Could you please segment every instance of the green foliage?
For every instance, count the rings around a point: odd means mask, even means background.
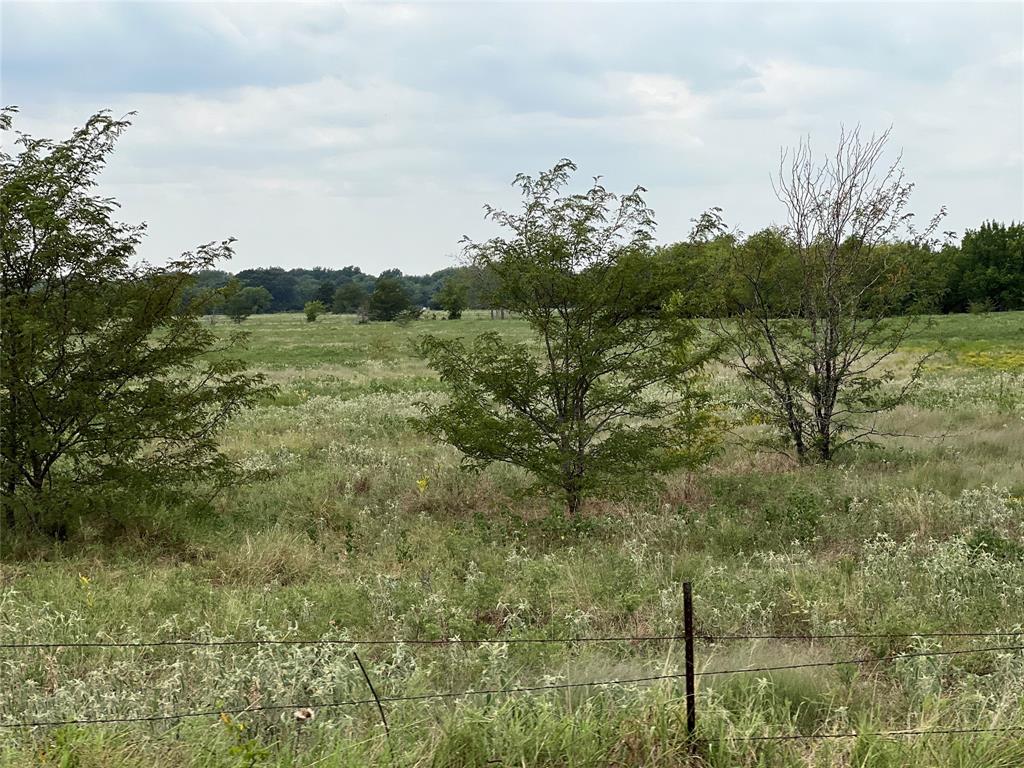
[[[460,319],[463,311],[468,306],[468,299],[469,289],[465,282],[451,276],[444,283],[440,291],[435,295],[434,300],[441,308],[447,311],[448,320]]]
[[[929,370],[949,398],[898,410],[887,416],[892,427],[936,434],[955,424],[956,439],[911,441],[877,450],[846,452],[841,473],[746,450],[730,441],[703,471],[670,474],[661,497],[644,504],[601,502],[577,519],[545,514],[545,502],[526,495],[527,473],[498,464],[477,475],[459,471],[457,451],[409,428],[417,400],[442,400],[441,382],[408,348],[425,324],[353,324],[349,318],[323,317],[311,325],[298,313],[252,316],[244,358],[282,383],[282,394],[231,420],[220,439],[226,453],[253,474],[214,499],[215,514],[140,496],[117,539],[94,519],[60,545],[3,537],[3,635],[37,640],[338,638],[532,638],[681,634],[681,580],[694,581],[697,630],[717,635],[1012,630],[1024,627],[1024,420],[1024,387],[1016,386],[1012,418],[989,397],[959,384],[965,374],[993,377],[965,357],[973,349],[999,358],[1019,353],[1024,313],[942,317],[911,341],[926,348],[941,340],[950,353]],[[701,679],[699,721],[709,767],[957,766],[963,768],[1022,765],[1024,746],[1017,733],[901,739],[820,739],[761,746],[733,738],[765,734],[1024,725],[1018,694],[1024,683],[1020,652],[925,658],[832,671],[827,668]],[[6,654],[0,696],[2,721],[150,714],[364,699],[369,692],[347,645],[330,644]],[[579,765],[686,765],[681,684],[656,684],[386,703],[396,765]],[[682,673],[681,650],[659,642],[578,643],[471,643],[446,650],[406,644],[359,651],[373,680],[390,696]],[[211,715],[177,723],[6,730],[0,750],[2,768],[62,764],[116,768],[235,767],[237,740]],[[289,709],[239,714],[248,734],[271,752],[262,762],[277,767],[390,765],[378,713],[371,707],[317,707],[316,720],[297,729]],[[970,647],[959,639],[838,640],[708,644],[697,651],[707,671]],[[524,319],[490,320],[486,311],[467,311],[460,323],[430,323],[436,334],[469,338],[489,330],[516,344],[535,337]],[[742,403],[746,391],[730,371],[714,372],[723,403]],[[213,329],[225,337],[235,328],[222,322]]]
[[[229,285],[223,305],[224,313],[236,323],[240,323],[247,319],[250,315],[267,310],[272,304],[272,296],[266,288],[253,286],[241,287],[236,278]]]
[[[879,245],[893,265],[902,264],[903,273],[900,278],[902,294],[893,298],[892,311],[900,315],[927,312],[1001,311],[1021,306],[1017,301],[1024,272],[1020,256],[1020,224],[1003,225],[992,222],[967,232],[964,238],[965,250],[952,240],[953,233],[947,233],[945,242],[912,238]],[[245,286],[266,287],[271,299],[261,312],[301,312],[306,301],[319,300],[332,311],[355,313],[364,311],[365,296],[373,289],[375,278],[352,266],[341,269],[266,269],[244,270],[237,275]],[[724,287],[717,274],[727,267],[735,237],[711,226],[722,222],[717,208],[695,221],[695,231],[705,231],[700,237],[658,247],[658,255],[666,261],[666,274],[686,289],[693,317],[707,317],[725,312],[720,292]],[[473,266],[446,268],[427,275],[404,275],[398,270],[386,270],[381,274],[397,279],[413,305],[445,310],[452,298],[464,308],[500,308],[495,299],[496,277],[488,270]],[[223,288],[232,276],[225,272],[212,270],[197,276],[193,293]],[[337,289],[346,286],[342,299],[334,310]],[[458,296],[450,296],[451,287],[456,287]]]
[[[1004,311],[1024,308],[1024,254],[1022,250],[1024,225],[986,222],[978,230],[968,230],[959,246],[952,238],[954,233],[947,232],[943,241],[914,235],[875,243],[874,248],[879,261],[886,264],[886,278],[868,292],[884,302],[891,313],[897,315],[942,312],[947,313]],[[706,297],[702,306],[694,308],[698,316],[718,316],[733,311],[726,300],[751,289],[743,278],[734,274],[730,280],[722,280],[722,273],[730,271],[736,237],[724,234],[717,209],[698,221],[697,230],[705,229],[704,237],[662,246],[658,251],[671,265],[680,281],[693,287],[693,294]]]
[[[319,302],[326,308],[322,311],[330,311],[333,305],[336,288],[334,282],[325,281],[320,282],[314,295],[314,300]]]
[[[214,297],[209,294],[182,301],[195,276],[231,254],[230,241],[206,244],[160,267],[132,263],[143,228],[113,221],[114,201],[91,194],[98,175],[127,123],[100,112],[63,142],[18,135],[19,155],[1,154],[0,222],[2,365],[0,371],[2,442],[2,488],[6,524],[12,528],[19,520],[40,524],[38,513],[48,507],[53,530],[62,531],[72,510],[64,503],[41,504],[40,499],[72,488],[76,500],[88,495],[89,488],[108,485],[124,489],[212,477],[228,478],[231,465],[218,449],[217,435],[228,419],[268,391],[262,376],[247,375],[241,362],[230,356],[239,339],[221,342],[201,317]]]
[[[265,289],[266,294],[270,299],[264,310],[274,312],[299,310],[304,305],[299,293],[297,276],[278,267],[243,270],[236,275],[242,285]]]
[[[230,273],[222,270],[202,270],[195,274],[193,280],[183,293],[182,304],[189,305],[205,297],[214,299],[209,301],[205,311],[209,314],[223,312],[225,301],[229,292],[240,287]]]
[[[304,311],[307,322],[315,322],[319,315],[323,314],[327,309],[321,301],[309,301],[304,306]]]
[[[897,292],[892,293],[889,303],[893,315],[904,315],[939,312],[948,304],[954,272],[957,249],[955,245],[948,241],[942,244],[930,242],[904,240],[893,244],[880,244],[879,251],[887,261],[892,264],[891,273],[896,277],[888,282],[886,289],[897,288]]]
[[[398,278],[384,273],[377,280],[368,302],[368,315],[370,320],[379,320],[388,321],[396,319],[400,314],[412,307],[411,301]]]
[[[345,283],[338,287],[333,295],[332,306],[332,311],[339,314],[358,313],[364,313],[367,307],[368,295],[366,291],[360,284],[353,281]]]
[[[421,319],[425,308],[417,306],[411,306],[408,308],[403,310],[396,315],[395,321],[401,325],[405,325],[413,321]]]
[[[1024,309],[1024,224],[1012,223],[1008,226],[994,222],[985,222],[976,230],[968,230],[963,238],[952,278],[950,308],[955,311],[965,311],[974,307],[987,306],[995,310],[1011,310]]]
[[[709,456],[707,397],[697,385],[697,374],[707,357],[693,353],[698,330],[667,301],[667,283],[650,249],[655,221],[637,189],[620,199],[596,183],[584,194],[562,193],[575,166],[564,160],[537,178],[518,176],[524,207],[518,214],[487,208],[489,217],[510,231],[511,237],[466,245],[477,266],[496,275],[496,302],[527,320],[540,344],[510,343],[495,333],[480,334],[472,343],[427,334],[418,347],[452,393],[448,404],[427,407],[422,428],[461,449],[470,467],[504,461],[529,470],[542,487],[560,490],[570,514],[578,514],[584,496],[623,497],[651,489],[656,474],[681,466],[697,466]]]

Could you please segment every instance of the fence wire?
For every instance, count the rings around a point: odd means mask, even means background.
[[[107,717],[53,721],[25,721],[0,724],[0,728],[22,728],[165,721],[189,718],[306,708],[323,709],[370,704],[385,704],[449,699],[483,695],[498,696],[577,688],[650,683],[683,678],[686,673],[669,673],[640,677],[581,682],[554,683],[508,688],[492,688],[381,697],[319,703],[256,706],[234,709],[219,709],[155,715],[124,717]],[[839,660],[702,671],[695,672],[695,676],[713,676],[771,672],[796,669],[889,662],[910,658],[947,656],[1004,651],[1024,651],[1024,645],[1003,645],[945,651],[927,651]],[[807,736],[814,739],[820,736]]]
[[[417,639],[350,639],[332,638],[320,639],[308,638],[199,640],[186,638],[151,641],[53,641],[0,643],[0,650],[83,648],[108,648],[209,647],[295,645],[384,646],[409,645],[431,646],[493,644],[571,644],[625,642],[635,643],[685,641],[685,635],[647,635],[623,636],[589,636],[558,638],[510,638],[502,637]],[[712,643],[735,641],[770,640],[795,641],[811,641],[839,639],[912,639],[1024,637],[1024,630],[994,630],[990,631],[958,632],[850,633],[814,634],[721,634],[701,633],[693,635],[695,640]]]

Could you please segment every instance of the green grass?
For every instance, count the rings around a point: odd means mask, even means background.
[[[844,455],[831,469],[796,466],[783,455],[755,454],[728,442],[706,472],[670,476],[660,497],[630,504],[591,502],[581,523],[564,520],[551,501],[529,495],[530,478],[505,466],[474,475],[460,470],[458,453],[409,429],[418,401],[444,396],[433,374],[410,352],[413,339],[425,331],[469,336],[487,329],[529,340],[525,324],[470,312],[462,321],[356,325],[351,317],[256,316],[241,327],[252,334],[244,356],[282,388],[275,400],[236,419],[223,436],[224,448],[247,468],[249,479],[203,505],[129,498],[82,519],[72,540],[59,546],[6,541],[0,581],[0,635],[13,640],[318,637],[344,638],[539,637],[674,634],[681,630],[683,580],[693,581],[699,632],[759,634],[946,631],[1024,628],[1024,360],[1024,312],[939,318],[912,341],[915,349],[937,349],[915,400],[891,415],[889,426],[920,435]],[[686,765],[685,714],[678,680],[663,683],[391,704],[389,747],[373,706],[319,709],[314,722],[297,728],[289,710],[169,723],[0,731],[0,765],[123,766],[528,766]],[[1015,766],[1024,764],[1023,733],[770,742],[734,741],[751,735],[1024,725],[1024,654],[1006,651],[701,679],[700,722],[705,766]],[[0,651],[0,720],[57,719],[363,699],[368,691],[348,646]],[[359,651],[384,696],[673,674],[683,667],[678,644],[617,642],[587,645],[378,646]],[[953,650],[987,643],[949,638],[701,645],[696,659],[702,671],[832,660],[916,650]],[[714,371],[724,402],[743,398],[737,381]]]

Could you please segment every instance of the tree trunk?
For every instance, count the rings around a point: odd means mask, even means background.
[[[827,433],[820,435],[817,448],[818,458],[820,461],[826,463],[831,461],[832,457],[832,453],[831,434]]]
[[[803,461],[807,452],[807,448],[804,442],[802,433],[798,426],[795,426],[791,424],[790,427],[791,436],[799,459]]]
[[[16,529],[16,520],[14,506],[12,498],[3,498],[1,502],[4,509],[4,519],[5,527],[12,532]]]
[[[6,526],[13,531],[16,524],[16,519],[14,509],[14,498],[18,484],[18,473],[14,465],[18,445],[17,430],[14,420],[17,409],[17,399],[13,392],[10,396],[10,414],[4,432],[5,452],[7,456],[4,463],[3,492],[4,498],[0,501],[4,508],[4,518]]]
[[[582,507],[582,494],[577,487],[572,489],[566,489],[566,510],[567,516],[573,519],[577,519],[580,515]]]

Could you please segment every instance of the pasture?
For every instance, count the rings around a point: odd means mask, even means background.
[[[420,332],[472,335],[487,330],[527,340],[526,324],[469,311],[461,321],[356,324],[351,316],[328,315],[311,324],[300,314],[254,316],[241,327],[251,335],[244,357],[281,387],[276,399],[233,420],[223,436],[224,448],[248,473],[245,483],[219,491],[207,507],[197,503],[119,504],[102,526],[87,520],[67,544],[5,546],[0,597],[2,642],[186,639],[507,639],[678,635],[682,624],[682,581],[693,581],[699,634],[819,635],[876,634],[880,637],[703,643],[696,657],[701,672],[999,646],[1001,650],[700,678],[699,723],[704,762],[712,766],[1018,766],[1024,763],[1024,731],[757,741],[748,737],[925,729],[1004,729],[1024,724],[1024,637],[914,637],[915,633],[1024,630],[1024,313],[944,316],[914,336],[905,356],[935,349],[911,403],[886,416],[887,431],[914,434],[843,454],[832,468],[796,466],[786,455],[752,452],[738,442],[759,428],[740,424],[705,472],[668,477],[660,497],[627,503],[589,502],[580,521],[567,520],[549,500],[529,494],[530,477],[504,466],[466,474],[455,450],[422,437],[409,425],[419,402],[444,397],[437,379],[409,349]],[[318,707],[313,721],[297,726],[291,708],[218,716],[218,711],[366,699],[367,687],[349,644],[328,645],[180,646],[146,648],[0,649],[0,722],[127,717],[200,711],[214,714],[180,720],[0,730],[0,764],[122,768],[130,766],[584,766],[688,764],[681,680],[387,703],[388,740],[374,705]],[[381,697],[675,675],[684,663],[678,642],[625,640],[601,643],[382,645],[356,649]],[[744,390],[730,374],[711,370],[718,411],[727,422],[737,420]]]

